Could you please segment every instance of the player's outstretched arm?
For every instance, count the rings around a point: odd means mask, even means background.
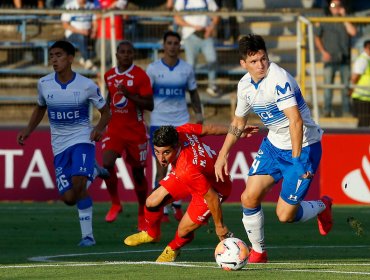
[[[22,145],[22,147],[25,143],[24,142],[38,125],[40,123],[44,116],[46,111],[47,106],[41,106],[37,105],[34,110],[32,114],[29,122],[26,128],[19,132],[17,136],[17,140],[18,144]]]
[[[229,153],[232,147],[243,134],[246,128],[247,118],[239,117],[235,116],[232,122],[229,127],[224,143],[220,151],[217,159],[215,165],[215,171],[216,181],[220,180],[224,183],[224,175],[229,175],[228,170],[228,165],[227,161]],[[252,131],[258,131],[258,128],[252,126]],[[250,133],[246,133],[247,136]]]
[[[228,228],[224,225],[223,220],[223,215],[220,201],[218,195],[214,190],[212,186],[204,196],[204,198],[206,201],[209,209],[212,215],[215,226],[215,229],[216,233],[220,240],[224,239],[228,236],[229,232]]]
[[[215,124],[208,124],[202,126],[202,131],[201,136],[214,135],[225,135],[229,133],[230,127],[230,126],[221,125]],[[245,125],[240,136],[240,138],[246,138],[250,137],[257,132],[258,132],[259,128],[258,126]]]
[[[204,120],[203,116],[202,111],[201,101],[197,89],[193,89],[195,90],[189,90],[190,97],[191,101],[191,105],[194,111],[196,120],[196,123],[201,124],[203,124]]]

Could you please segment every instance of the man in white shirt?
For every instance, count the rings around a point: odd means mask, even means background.
[[[92,27],[93,19],[94,15],[89,13],[63,13],[61,17],[61,21],[62,21],[66,39],[73,43],[77,47],[81,54],[81,57],[79,61],[81,65],[83,65],[85,69],[92,69],[97,70],[93,63],[91,59],[92,57],[91,52],[89,52],[89,44],[90,36],[92,31]],[[85,10],[94,9],[94,4],[89,2],[86,0],[75,0],[66,5],[66,10]]]
[[[86,247],[95,245],[92,224],[93,202],[87,191],[87,186],[94,178],[95,142],[101,140],[106,126],[110,118],[110,111],[96,84],[91,80],[73,71],[71,67],[75,54],[75,47],[69,41],[57,41],[50,48],[49,53],[50,59],[54,72],[41,78],[38,83],[38,100],[27,127],[17,135],[17,141],[20,145],[24,145],[26,140],[42,120],[47,110],[50,124],[51,138],[57,187],[64,204],[71,206],[76,205],[78,210],[82,238],[77,246]],[[99,110],[101,117],[95,126],[90,125],[90,103]]]
[[[199,14],[200,15],[185,15],[187,16],[174,15],[175,23],[182,28],[182,35],[186,58],[188,63],[195,67],[198,54],[201,52],[204,56],[208,67],[208,84],[207,93],[214,97],[220,97],[220,92],[216,84],[216,79],[217,57],[213,38],[217,25],[220,20],[218,16],[211,16]],[[198,12],[218,11],[218,6],[214,0],[177,0],[174,7],[176,11],[200,11]]]
[[[264,40],[261,36],[251,34],[239,40],[240,65],[248,72],[239,82],[237,93],[237,107],[235,111],[235,115],[215,165],[215,172],[218,180],[224,181],[224,176],[229,174],[227,161],[228,155],[232,147],[241,136],[247,122],[249,112],[253,110],[268,129],[268,135],[263,140],[249,172],[246,187],[241,196],[241,200],[243,208],[243,223],[252,247],[248,260],[249,263],[262,263],[267,262],[267,255],[264,238],[264,217],[261,203],[266,194],[278,181],[282,180],[282,187],[276,208],[276,213],[280,222],[289,223],[306,221],[317,216],[320,235],[325,235],[329,233],[333,224],[331,211],[332,199],[326,196],[317,201],[303,201],[306,195],[320,162],[322,150],[321,145],[322,130],[311,118],[310,111],[294,78],[282,68],[269,60]]]

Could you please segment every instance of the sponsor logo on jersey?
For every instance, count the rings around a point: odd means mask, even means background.
[[[284,94],[286,94],[288,89],[290,90],[288,91],[291,91],[291,87],[289,83],[287,82],[286,81],[284,88],[283,88],[278,85],[276,87],[277,95]]]
[[[114,96],[112,102],[113,100],[113,105],[117,108],[123,108],[127,106],[128,100],[124,95],[117,93]]]
[[[159,88],[158,93],[159,96],[167,96],[165,97],[172,96],[183,96],[184,94],[184,93],[183,89],[179,88]]]
[[[274,117],[272,113],[268,111],[259,113],[258,114],[262,120],[267,120]]]
[[[80,111],[78,110],[74,110],[76,111],[50,111],[50,119],[55,120],[68,120],[79,119],[80,117]]]

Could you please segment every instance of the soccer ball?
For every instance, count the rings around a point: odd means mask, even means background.
[[[242,240],[232,237],[234,238],[227,238],[221,241],[217,246],[214,253],[216,262],[222,269],[227,270],[238,270],[242,268],[246,265],[248,258],[249,250],[246,244]]]

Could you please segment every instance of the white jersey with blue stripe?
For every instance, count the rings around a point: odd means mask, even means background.
[[[193,69],[191,65],[180,59],[178,61],[176,65],[172,67],[166,65],[162,59],[160,59],[150,64],[147,69],[147,73],[151,81],[153,90],[154,104],[154,108],[151,114],[151,126],[171,125],[175,126],[179,126],[188,122],[189,120],[189,114],[186,99],[186,90],[195,90],[197,86]]]
[[[101,94],[97,85],[91,80],[75,72],[73,78],[68,83],[64,84],[57,80],[56,73],[52,73],[41,78],[38,82],[38,104],[41,106],[47,106],[48,116],[50,124],[51,134],[51,142],[54,155],[57,155],[73,145],[80,143],[90,143],[94,144],[90,139],[90,135],[92,128],[90,121],[90,102],[99,109],[105,105],[105,101]]]
[[[303,122],[303,141],[302,145],[306,146],[320,141],[323,132],[319,126],[315,123],[311,117],[310,111],[304,100],[299,87],[294,78],[286,71],[271,61],[266,77],[261,80],[257,83],[254,83],[249,73],[243,76],[238,85],[237,100],[237,107],[234,115],[241,117],[245,117],[252,109],[260,118],[269,131],[267,136],[271,143],[278,148],[288,150],[292,149],[291,139],[289,129],[289,120],[284,114],[283,110],[293,106],[298,106]]]

